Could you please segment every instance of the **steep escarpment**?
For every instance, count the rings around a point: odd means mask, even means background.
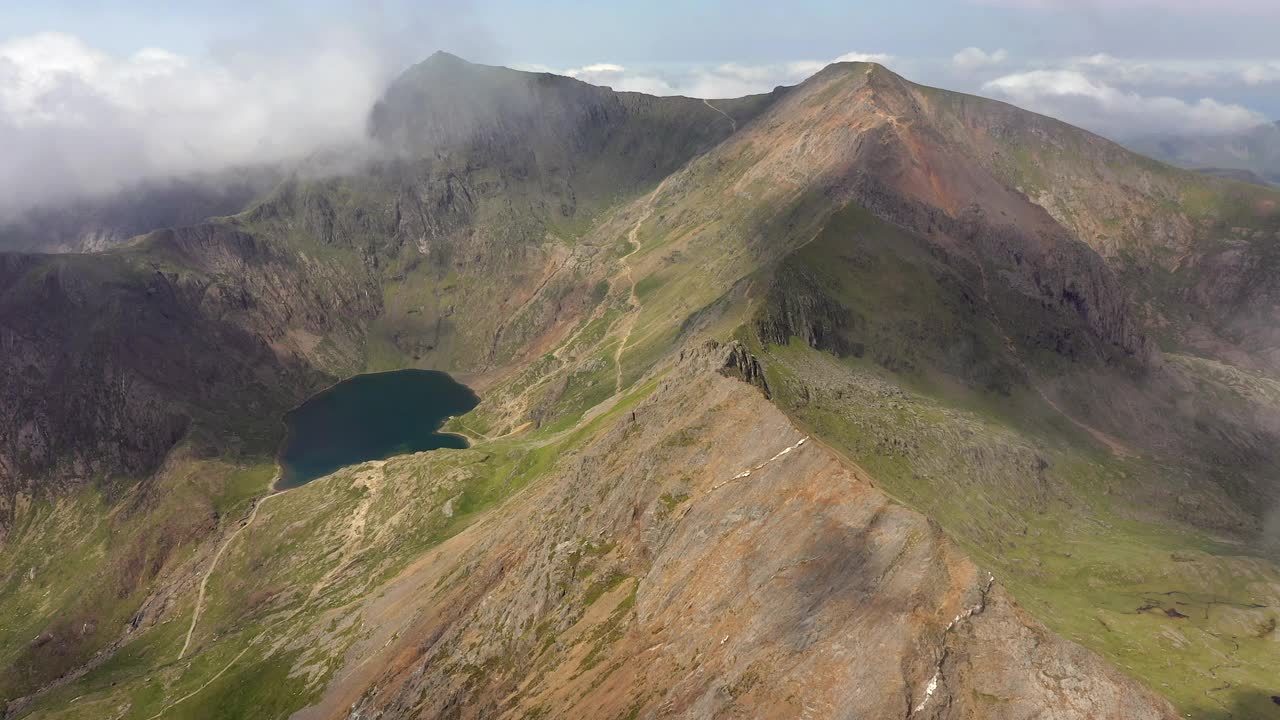
[[[400,78],[370,118],[381,151],[337,176],[296,176],[236,217],[152,236],[91,266],[74,259],[11,257],[15,309],[69,308],[67,325],[16,324],[23,357],[40,357],[85,326],[137,380],[124,401],[83,392],[81,402],[122,426],[113,448],[146,431],[161,440],[133,456],[103,454],[98,474],[136,465],[142,483],[60,486],[22,506],[0,559],[1,609],[29,619],[0,633],[10,709],[35,716],[201,717],[210,707],[232,717],[716,717],[868,716],[973,717],[1169,717],[1178,712],[1243,714],[1267,697],[1280,573],[1259,549],[1275,403],[1280,394],[1266,372],[1168,351],[1160,321],[1180,313],[1180,287],[1151,293],[1163,244],[1122,223],[1116,252],[1086,233],[1100,216],[1077,221],[1015,181],[984,135],[1015,139],[1057,173],[1085,172],[1046,149],[1073,137],[1045,121],[937,95],[870,64],[837,64],[795,88],[738,102],[651,98],[437,56]],[[450,425],[474,446],[366,463],[280,494],[262,496],[272,466],[253,452],[284,400],[350,371],[418,366],[472,372],[484,401]],[[53,376],[14,365],[23,401],[49,408]],[[42,558],[73,536],[72,551],[111,571],[63,572]],[[71,434],[53,458],[91,449],[105,423]],[[1205,303],[1248,302],[1255,290],[1203,287]],[[155,465],[170,415],[186,442]],[[150,356],[189,352],[160,367],[136,367],[135,338]],[[1213,194],[1202,197],[1221,219],[1234,212]],[[1116,206],[1155,207],[1154,193]],[[1130,157],[1099,149],[1102,166]],[[1189,199],[1157,196],[1188,214]],[[144,533],[154,517],[173,532]]]
[[[736,123],[747,121],[774,100],[768,95],[725,101],[722,110],[733,115],[732,125],[721,112],[698,99],[679,97],[658,98],[637,93],[620,93],[554,74],[515,72],[505,68],[471,64],[447,53],[437,53],[397,78],[371,112],[369,127],[372,137],[396,154],[416,159],[463,150],[472,161],[497,160],[521,172],[556,176],[564,185],[564,202],[614,200],[620,189],[658,182],[696,154],[710,148],[730,133]]]
[[[839,213],[861,210],[908,233],[965,285],[971,304],[1004,312],[1009,336],[1024,348],[1049,346],[1064,356],[1143,365],[1151,360],[1152,346],[1116,273],[1094,249],[992,171],[971,159],[959,141],[945,135],[923,108],[913,86],[877,65],[838,63],[785,94],[738,133],[675,176],[656,200],[658,211],[644,234],[655,239],[636,262],[662,282],[654,307],[678,306],[678,312],[697,312],[712,305],[737,282],[844,224]],[[670,266],[676,256],[707,272],[696,280]],[[1036,337],[1048,328],[1057,337]]]
[[[1280,316],[1273,273],[1254,269],[1272,266],[1280,231],[1280,196],[1276,190],[1173,168],[1133,153],[1111,142],[1058,121],[991,100],[911,85],[911,93],[933,125],[971,162],[981,165],[1053,216],[1056,221],[1098,252],[1123,279],[1126,300],[1143,315],[1143,322],[1164,346],[1238,362],[1267,364],[1273,371],[1277,340],[1272,330]],[[1196,287],[1210,275],[1229,284],[1222,295],[1205,293]]]
[[[0,484],[9,521],[15,495],[49,491],[116,475],[143,477],[155,469],[171,447],[196,424],[201,431],[196,438],[216,452],[268,452],[276,432],[274,414],[358,363],[362,328],[378,310],[367,294],[369,279],[351,275],[345,267],[299,255],[225,226],[212,225],[157,232],[136,249],[97,256],[2,256],[4,293],[0,300],[0,326],[6,351],[2,365],[5,444],[0,454]]]

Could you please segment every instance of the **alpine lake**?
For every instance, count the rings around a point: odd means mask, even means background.
[[[438,431],[449,418],[466,413],[478,404],[479,398],[467,387],[443,372],[424,370],[400,370],[359,375],[338,383],[306,401],[283,417],[287,430],[279,458],[281,476],[276,486],[277,491],[294,488],[347,466],[394,456],[444,448],[465,448],[470,445],[463,436]]]

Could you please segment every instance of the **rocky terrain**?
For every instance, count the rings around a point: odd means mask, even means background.
[[[712,374],[719,367],[739,368],[731,349],[712,345],[691,349],[632,411],[622,414],[546,478],[494,516],[425,556],[389,584],[386,595],[402,603],[427,594],[435,597],[417,614],[382,602],[373,608],[380,634],[352,647],[319,704],[301,717],[448,715],[458,709],[466,717],[801,716],[1021,717],[1051,707],[1056,717],[1174,717],[1172,709],[1086,652],[1060,640],[1016,608],[991,576],[975,567],[925,518],[888,500],[865,473],[798,431],[756,388]],[[876,662],[849,662],[849,657],[876,657]]]
[[[287,179],[233,216],[149,233],[126,246],[93,255],[0,255],[0,492],[0,695],[11,718],[732,717],[1275,717],[1280,572],[1272,546],[1280,429],[1275,249],[1280,241],[1280,195],[1263,188],[1174,169],[1056,121],[995,102],[915,85],[875,64],[836,63],[798,86],[746,99],[704,101],[613,92],[561,77],[479,66],[439,53],[397,79],[369,117],[374,152],[352,171]],[[357,465],[285,493],[269,494],[281,413],[336,378],[404,366],[452,370],[478,390],[482,404],[450,425],[474,445]]]

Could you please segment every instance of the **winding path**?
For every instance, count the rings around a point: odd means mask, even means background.
[[[662,180],[646,198],[644,209],[627,236],[628,243],[632,246],[629,252],[620,259],[629,282],[628,303],[633,310],[624,320],[626,329],[620,341],[614,358],[617,371],[615,383],[615,400],[622,387],[622,371],[621,358],[629,340],[637,318],[640,303],[636,291],[636,281],[628,261],[641,247],[638,237],[642,224],[652,216],[657,195],[661,193],[670,177]],[[184,657],[189,648],[203,608],[208,582],[225,552],[244,530],[253,525],[263,504],[273,497],[283,494],[283,491],[269,494],[256,501],[250,514],[216,551],[200,582],[193,616],[177,660]],[[158,718],[175,706],[198,694],[224,674],[248,651],[247,646],[216,674],[198,688],[167,705],[151,719]],[[532,296],[537,297],[541,290],[563,267],[563,262],[543,282]],[[709,103],[706,104],[729,119],[736,130],[736,121]],[[527,423],[506,435],[512,435],[528,428]],[[795,448],[786,448],[780,456]]]
[[[727,119],[728,119],[731,124],[733,132],[736,132],[738,128],[736,120],[724,111],[717,107],[711,104],[710,100],[703,99],[704,104]]]
[[[637,284],[628,259],[642,247],[637,237],[642,224],[650,218],[654,210],[654,203],[658,194],[662,191],[671,175],[662,180],[646,198],[643,212],[628,234],[627,239],[632,248],[621,260],[626,275],[630,284],[628,302],[633,311],[624,319],[625,329],[614,356],[616,372],[615,395],[621,392],[623,379],[622,356],[629,341],[638,317],[640,304],[636,291]]]
[[[262,505],[271,498],[283,494],[282,491],[268,494],[255,502],[252,510],[246,519],[223,543],[216,552],[200,583],[195,608],[190,626],[187,632],[183,646],[178,655],[179,661],[183,658],[189,647],[202,610],[208,581],[216,568],[221,557],[234,540],[247,528],[253,524]],[[278,478],[272,481],[273,487]]]
[[[147,720],[156,720],[177,705],[195,696],[201,692],[227,672],[243,655],[247,653],[250,647],[246,647],[218,672],[199,687],[187,694],[166,705],[165,707]]]

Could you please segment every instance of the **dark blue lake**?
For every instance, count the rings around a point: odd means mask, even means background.
[[[313,397],[284,417],[287,432],[280,458],[282,475],[277,489],[296,487],[346,466],[398,455],[442,448],[465,448],[469,445],[462,436],[437,432],[449,417],[463,414],[476,406],[480,400],[470,389],[442,371],[403,370],[390,372],[360,375],[344,381]]]

